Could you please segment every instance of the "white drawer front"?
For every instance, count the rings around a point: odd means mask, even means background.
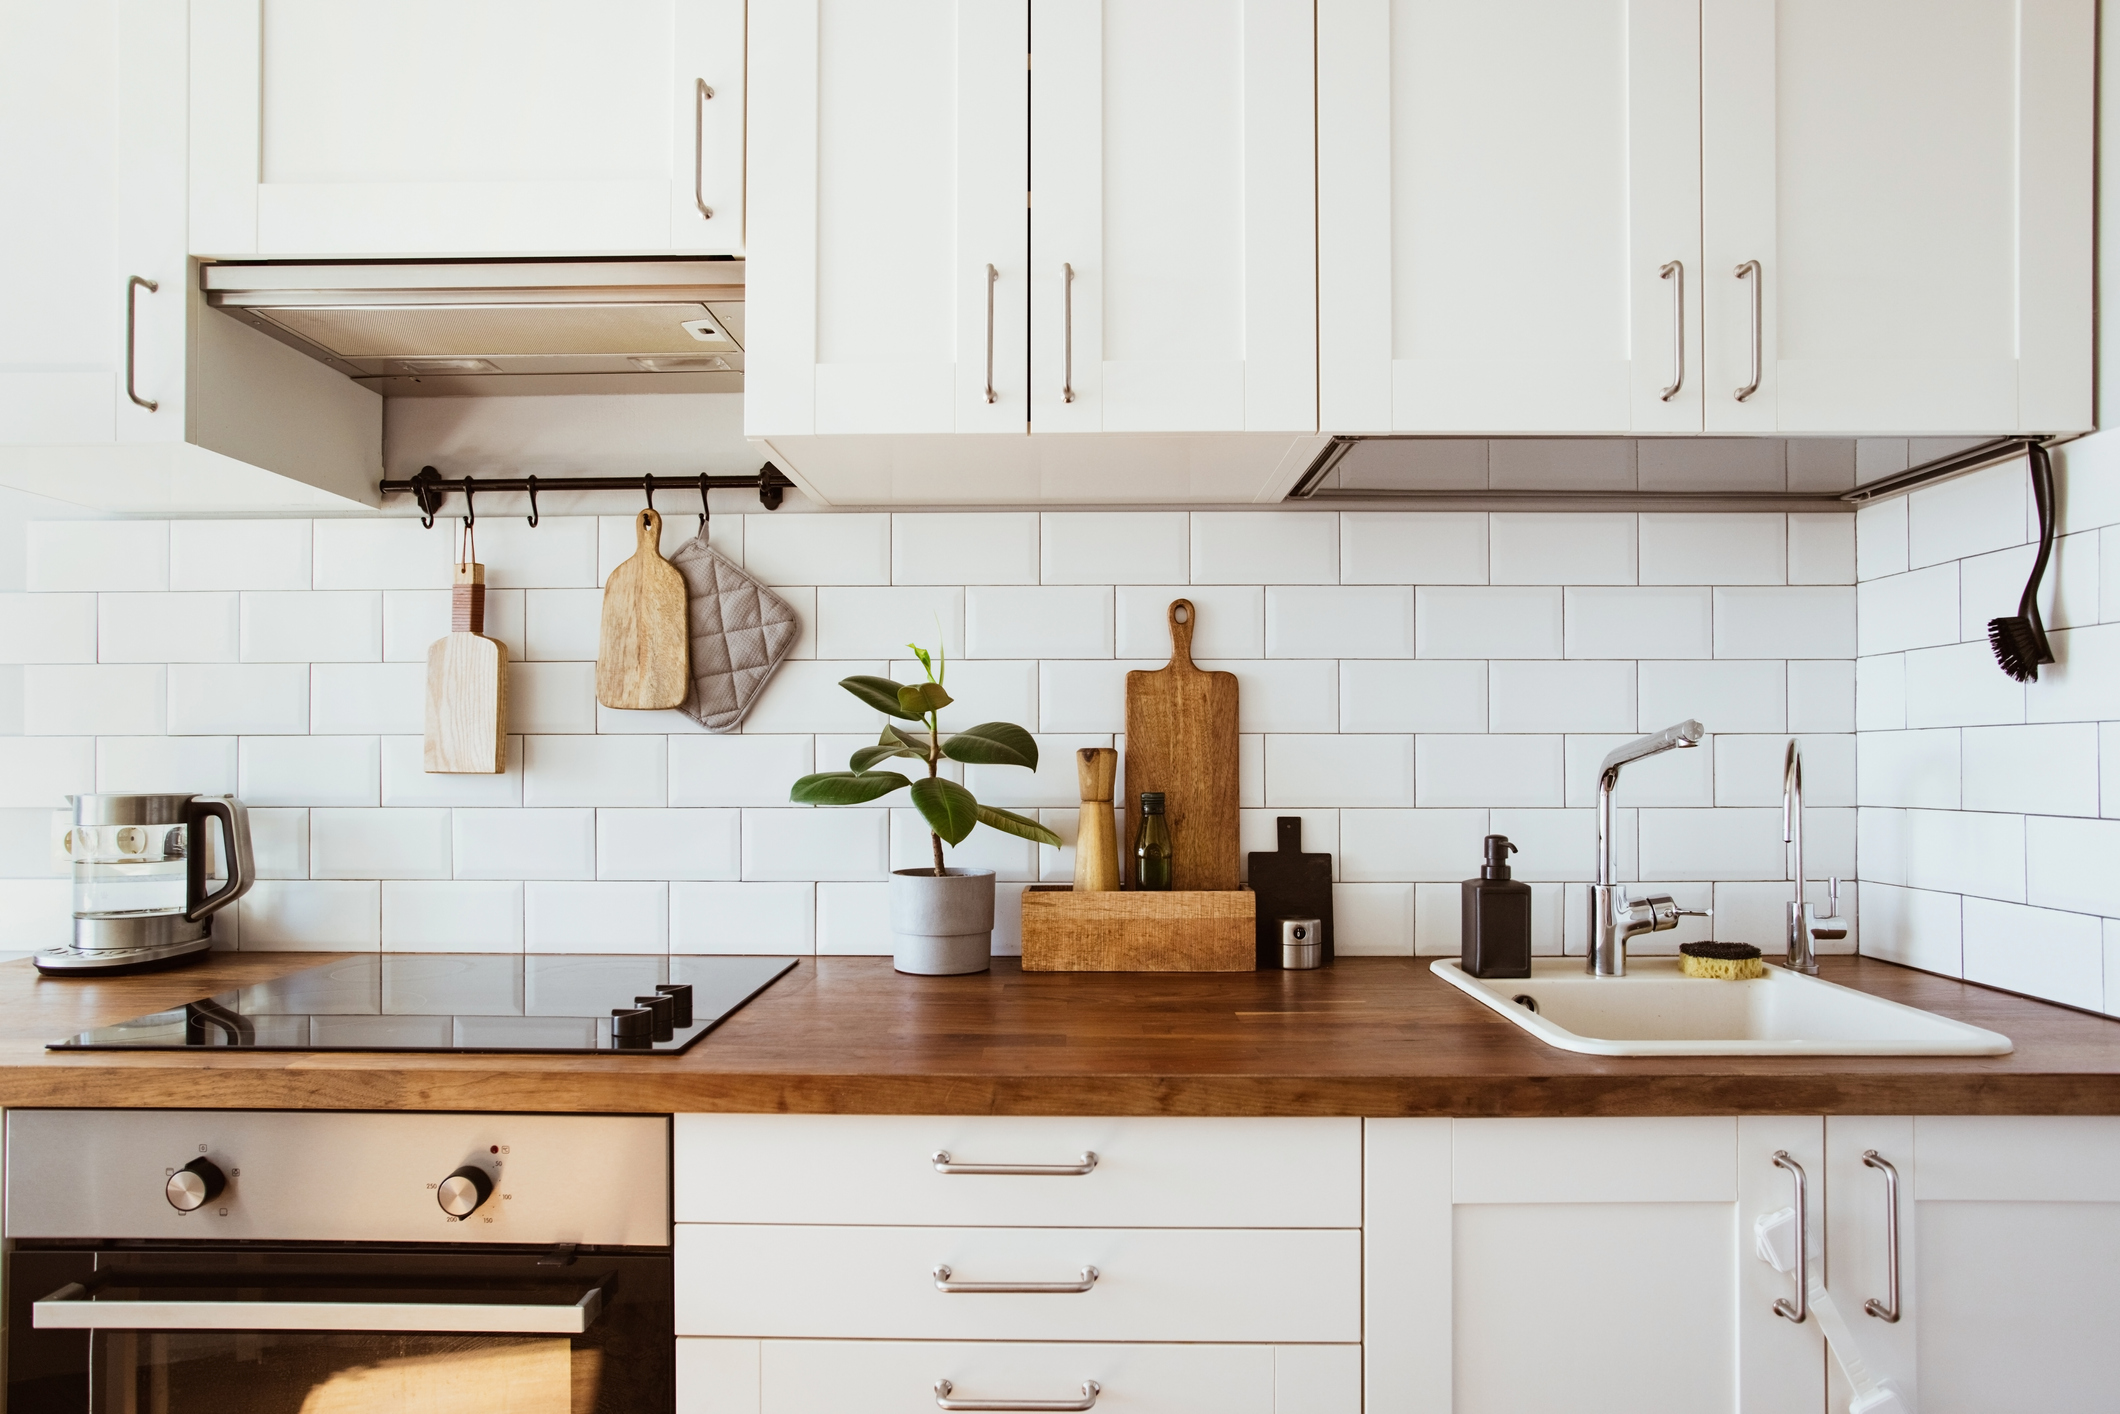
[[[681,1222],[1194,1227],[1358,1227],[1361,1222],[1361,1127],[1358,1119],[679,1115],[675,1122],[676,1218]],[[1094,1152],[1096,1167],[1081,1176],[939,1173],[932,1157],[940,1151],[960,1164],[1066,1166]]]
[[[1274,1342],[1350,1342],[1360,1340],[1360,1233],[1354,1231],[781,1227],[679,1225],[676,1248],[676,1326],[685,1335],[906,1339]],[[947,1265],[954,1283],[1068,1283],[1093,1266],[1098,1276],[1086,1292],[1062,1294],[944,1293],[933,1274]]]
[[[842,1414],[856,1408],[870,1414],[937,1414],[935,1384],[947,1379],[952,1401],[1082,1400],[1085,1380],[1097,1384],[1095,1409],[1113,1414],[1361,1414],[1360,1351],[1355,1346],[1253,1346],[985,1344],[681,1339],[678,1343],[678,1407],[681,1414]]]

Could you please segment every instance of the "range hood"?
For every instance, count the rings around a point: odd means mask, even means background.
[[[305,262],[217,262],[201,264],[201,289],[211,305],[386,396],[542,395],[587,393],[742,392],[744,261],[734,259],[553,260]]]

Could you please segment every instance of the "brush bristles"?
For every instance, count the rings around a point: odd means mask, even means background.
[[[2040,657],[2038,642],[2028,619],[2019,615],[1992,619],[1987,627],[1990,644],[2003,671],[2018,682],[2037,680]]]

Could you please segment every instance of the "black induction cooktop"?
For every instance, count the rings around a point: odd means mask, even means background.
[[[49,1043],[48,1050],[188,1050],[220,1047],[261,1051],[633,1055],[678,1055],[795,966],[796,958],[757,956],[394,954],[331,962]]]

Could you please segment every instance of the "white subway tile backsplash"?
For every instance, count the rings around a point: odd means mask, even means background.
[[[975,658],[1106,658],[1114,656],[1114,611],[1111,587],[974,587],[964,590],[964,638],[966,655]]]
[[[1910,810],[1905,819],[1906,879],[1911,887],[2023,902],[2026,895],[2026,823],[2023,816],[1958,810]]]
[[[820,760],[813,754],[813,737],[805,734],[747,734],[672,738],[669,744],[669,802],[672,807],[766,806],[786,804],[794,781],[814,771],[845,769],[844,760]]]
[[[163,732],[166,721],[166,669],[160,665],[41,665],[22,668],[23,734],[30,736],[61,735],[143,735]]]
[[[1399,735],[1320,735],[1270,735],[1265,738],[1265,807],[1372,807],[1415,805],[1415,737]]]
[[[607,880],[735,880],[741,877],[741,817],[736,809],[600,809],[597,813],[598,877]]]
[[[1967,980],[2095,1011],[2103,1009],[2105,997],[2104,958],[2101,919],[1967,896],[1962,909],[1964,975]]]
[[[699,722],[676,709],[616,709],[606,707],[599,703],[595,707],[595,733],[606,735],[658,736],[703,735],[707,731]]]
[[[1232,511],[1191,513],[1191,582],[1199,584],[1330,584],[1338,581],[1338,516],[1324,511]]]
[[[600,634],[602,592],[598,589],[532,589],[524,591],[523,656],[528,660],[593,662],[597,656]]]
[[[982,825],[956,845],[943,844],[946,868],[992,870],[1001,881],[1035,882],[1038,876],[1041,857],[1051,853],[1050,847]],[[894,796],[890,813],[889,863],[892,869],[930,869],[933,865],[933,834],[916,809],[904,808],[905,796]],[[841,887],[878,887],[874,885],[846,885]]]
[[[1341,517],[1341,584],[1486,584],[1488,576],[1488,518],[1485,512],[1342,512]]]
[[[373,881],[285,881],[260,880],[237,903],[240,939],[245,950],[377,951],[380,946],[380,883]]]
[[[636,554],[639,548],[639,531],[635,515],[596,517],[596,562],[591,583],[602,585],[617,567]],[[742,565],[746,540],[744,525],[751,517],[726,515],[715,519],[708,530],[710,547],[733,562]],[[696,536],[698,528],[696,510],[691,515],[673,507],[662,514],[663,521],[657,543],[658,551],[666,560],[673,557],[683,545]]]
[[[2024,542],[2028,485],[2026,466],[2020,459],[1917,489],[1908,495],[1909,565],[1915,568],[1968,557]]]
[[[0,594],[0,664],[86,664],[97,662],[98,619],[96,594]]]
[[[1850,587],[1789,587],[1785,588],[1717,588],[1715,592],[1715,657],[1733,658],[1843,659],[1855,656],[1857,636],[1856,592]]]
[[[907,644],[917,644],[934,654],[939,647],[948,659],[963,657],[965,589],[950,587],[820,587],[817,594],[816,633],[818,651],[824,658],[907,657]]]
[[[335,590],[366,589],[448,589],[452,583],[454,555],[451,524],[438,518],[435,528],[425,529],[413,518],[378,518],[370,519],[324,519],[313,522],[312,588]]]
[[[1348,733],[1389,732],[1480,732],[1486,730],[1488,663],[1478,660],[1350,660],[1339,663],[1339,730]]]
[[[1907,725],[1905,654],[1894,654],[1856,659],[1856,728],[1862,732],[1903,730]]]
[[[795,807],[747,809],[743,812],[743,878],[747,881],[858,881],[884,878],[888,871],[888,808],[878,807]]]
[[[2040,667],[2038,680],[2026,686],[2026,717],[2033,722],[2109,720],[2115,716],[2115,703],[2120,701],[2120,623],[2051,632],[2048,639],[2058,662]]]
[[[377,737],[287,736],[244,737],[239,750],[240,781],[236,792],[250,806],[374,806],[379,802],[381,769],[379,743]]]
[[[168,669],[168,732],[173,735],[300,735],[309,732],[309,665],[301,663],[231,664],[172,664]]]
[[[1483,659],[1500,658],[1558,658],[1563,656],[1564,590],[1554,587],[1467,587],[1423,586],[1416,589],[1416,653],[1423,658]]]
[[[1961,739],[1963,809],[2096,817],[2099,813],[2099,727],[2091,723],[1967,728]]]
[[[1778,513],[1644,513],[1639,514],[1640,556],[1639,582],[1645,585],[1779,585],[1788,582],[1790,551],[1788,516]],[[1827,582],[1852,582],[1851,574],[1844,580]]]
[[[178,591],[252,590],[307,590],[312,584],[312,522],[305,520],[178,520],[168,526],[168,588]]]
[[[1042,515],[1040,582],[1051,585],[1138,583],[1142,581],[1179,585],[1189,583],[1189,518],[1185,512],[1047,512]]]
[[[1711,807],[1715,804],[1713,736],[1708,747],[1670,751],[1626,766],[1613,795],[1619,806]],[[1604,757],[1614,749],[1637,739],[1637,732],[1617,734],[1571,735],[1566,738],[1566,804],[1574,808],[1595,806]]]
[[[245,592],[240,597],[238,647],[241,660],[248,663],[380,662],[383,644],[382,593],[373,590],[325,592]]]
[[[1841,513],[1793,513],[1788,516],[1787,582],[1791,584],[1821,584],[1846,585],[1856,583],[1856,517]]]
[[[1768,882],[1725,882],[1714,885],[1712,935],[1719,940],[1753,943],[1767,953],[1770,965],[1778,962],[1784,946],[1787,906],[1791,898],[1791,884],[1785,881]],[[1822,955],[1851,954],[1862,950],[1856,916],[1859,885],[1844,879],[1840,893],[1839,918],[1844,921],[1850,936],[1842,940],[1814,940],[1814,950]],[[1827,914],[1829,905],[1828,886],[1820,881],[1807,887],[1806,896],[1822,919]]]
[[[678,882],[670,884],[670,951],[674,954],[809,954],[815,952],[815,885],[807,882],[776,883]]]
[[[1910,651],[1904,657],[1907,726],[1914,728],[2007,724],[2025,720],[2026,688],[2000,670],[1987,642],[1977,642]]]
[[[1040,582],[1040,518],[1036,512],[985,512],[981,513],[900,513],[892,516],[891,583],[899,585],[1035,584]]]
[[[1894,497],[1863,506],[1855,513],[1857,580],[1866,581],[1906,573],[1909,567],[1908,518],[1907,497]]]
[[[2039,600],[2043,623],[2050,628],[2065,628],[2090,625],[2103,619],[2101,600],[2103,571],[2100,564],[2102,531],[2060,537],[2054,543],[2047,574],[2043,579]],[[1981,619],[1976,636],[1984,635],[1986,621]],[[2015,613],[2016,601],[2012,598],[2005,612]]]
[[[862,660],[787,660],[776,670],[743,722],[744,733],[780,734],[826,732],[865,732],[873,738],[880,730],[885,718],[838,685],[847,676],[885,676],[887,664],[883,659]]]
[[[1858,810],[1858,856],[1863,880],[1903,886],[1907,883],[1907,811],[1899,809],[1864,807]]]
[[[1161,660],[1051,660],[1037,667],[1039,700],[1034,724],[1019,717],[1000,716],[1029,728],[1063,732],[1122,733],[1125,723],[1125,678],[1129,671],[1156,671],[1166,666]],[[1234,664],[1222,663],[1217,666],[1228,668]]]
[[[250,807],[248,811],[254,864],[257,876],[262,879],[304,879],[309,877],[309,812],[304,809]]]
[[[1955,728],[1900,732],[1880,731],[1863,733],[1857,746],[1857,795],[1859,804],[1952,810],[1960,807],[1960,733]]]
[[[1265,591],[1266,655],[1270,658],[1411,658],[1415,652],[1414,590],[1409,586],[1345,587],[1268,586]]]
[[[1639,871],[1646,879],[1684,880],[1768,880],[1787,877],[1779,809],[1644,809],[1639,812]],[[1814,862],[1810,872],[1821,872]]]
[[[1029,808],[1078,805],[1081,797],[1073,752],[1084,747],[1112,747],[1113,737],[1101,734],[1059,734],[1044,732],[1035,734],[1040,762],[1035,773],[1016,766],[968,765],[963,768],[963,783],[983,803],[1019,811]],[[1121,749],[1121,767],[1124,771],[1124,753]]]
[[[1496,809],[1490,813],[1489,831],[1507,836],[1519,851],[1509,859],[1514,877],[1525,882],[1594,880],[1597,866],[1596,811],[1585,809]],[[1460,878],[1477,878],[1478,850],[1464,863]]]
[[[26,589],[32,592],[151,592],[169,589],[169,523],[164,521],[72,520],[30,522],[26,528]]]
[[[1413,804],[1423,808],[1558,807],[1564,803],[1563,775],[1564,745],[1561,736],[1423,734],[1416,738]]]
[[[524,884],[511,881],[384,881],[381,896],[381,948],[387,952],[521,952],[524,946]]]
[[[597,704],[595,698],[595,663],[591,662],[549,662],[509,662],[506,726],[511,733],[528,734],[567,733],[594,733],[597,729]]]
[[[310,876],[319,879],[450,879],[450,811],[443,809],[358,809],[318,808],[310,811]]]
[[[1489,730],[1497,733],[1630,731],[1637,717],[1635,697],[1636,664],[1626,661],[1496,661],[1489,668]]]
[[[1416,885],[1412,883],[1336,883],[1333,887],[1336,956],[1410,956],[1414,954]]]
[[[486,582],[490,589],[592,588],[601,584],[606,575],[599,573],[599,517],[541,515],[537,526],[531,528],[525,518],[486,516],[475,525],[477,560],[486,566]],[[688,533],[695,522],[685,516],[666,517],[665,540],[674,522]]]
[[[1784,757],[1790,736],[1724,735],[1714,737],[1715,804],[1722,807],[1781,806]],[[1856,741],[1854,734],[1798,736],[1806,807],[1847,807],[1856,805]]]
[[[2109,528],[2100,532],[2100,584],[2099,617],[2102,622],[2120,621],[2120,532]]]
[[[187,792],[201,794],[236,794],[239,777],[237,739],[229,736],[200,737],[153,736],[149,737],[100,737],[96,743],[96,790],[102,792]]]
[[[1658,731],[1681,720],[1698,719],[1714,732],[1779,731],[1787,726],[1788,674],[1783,663],[1777,661],[1696,659],[1639,662],[1637,672],[1638,715],[1632,726],[1639,732]]]
[[[877,883],[820,882],[816,887],[816,947],[819,955],[873,955],[891,950],[887,884]],[[1012,900],[1006,886],[997,882],[994,948],[998,954],[1002,942],[1003,920],[1012,913],[1011,904],[1020,909],[1020,894]],[[1016,951],[1020,954],[1020,939]]]
[[[1570,658],[1634,658],[1667,659],[1709,658],[1714,655],[1712,591],[1704,587],[1610,588],[1569,588],[1566,592],[1566,652]]]
[[[1959,895],[1865,882],[1861,892],[1860,922],[1863,953],[1952,977],[1963,976]]]
[[[890,516],[886,514],[842,514],[814,518],[800,515],[748,516],[744,542],[744,568],[769,585],[882,585],[890,583]]]
[[[667,738],[654,736],[573,735],[532,735],[525,738],[523,799],[526,807],[617,806],[658,807],[666,805],[668,779]]]
[[[67,807],[66,795],[96,791],[96,742],[92,736],[71,737],[0,737],[0,807],[61,809]]]
[[[536,881],[524,884],[524,948],[531,953],[653,954],[669,951],[669,884],[661,882],[570,882]]]
[[[1856,730],[1856,664],[1847,660],[1790,660],[1787,665],[1788,693],[1788,730],[1795,732],[1852,732]]]
[[[2027,880],[2026,902],[2041,906],[2120,918],[2120,868],[2114,868],[2120,857],[2120,821],[2092,820],[2029,816],[2024,821]]]
[[[1348,882],[1409,880],[1438,882],[1476,877],[1482,854],[1482,837],[1489,832],[1489,812],[1484,809],[1364,809],[1339,811],[1340,877]]]
[[[1633,514],[1570,512],[1566,513],[1495,513],[1489,517],[1490,582],[1498,585],[1636,585],[1636,518]]]
[[[318,663],[311,667],[311,730],[321,735],[424,733],[425,662],[414,663],[352,664]]]
[[[175,593],[102,594],[98,599],[98,659],[106,663],[203,663],[236,661],[238,640],[238,595],[232,592],[179,594]]]
[[[451,850],[456,878],[495,880],[586,880],[596,878],[595,810],[589,809],[457,809],[451,812]]]
[[[1944,564],[1881,579],[1865,579],[1857,588],[1858,655],[1865,656],[1952,643],[1961,640],[1957,565]]]
[[[1197,661],[1197,666],[1206,671],[1228,671],[1237,677],[1240,731],[1261,733],[1334,732],[1338,724],[1337,688],[1339,664],[1329,658],[1314,659]]]
[[[1196,615],[1192,651],[1195,658],[1260,657],[1264,651],[1264,589],[1260,586],[1171,586],[1123,586],[1116,589],[1116,656],[1123,659],[1152,659],[1155,667],[1168,662],[1173,648],[1168,613],[1172,601],[1182,598],[1194,604]]]
[[[68,943],[72,928],[70,883],[64,879],[0,879],[0,948],[10,952],[40,950]]]
[[[2107,818],[2120,817],[2120,722],[2100,723],[2100,814]]]

